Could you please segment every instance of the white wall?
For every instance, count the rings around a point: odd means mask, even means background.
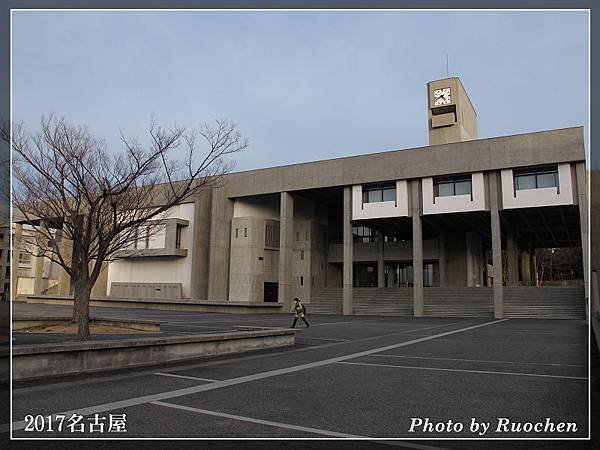
[[[485,210],[485,186],[483,172],[472,173],[472,196],[469,194],[452,196],[434,197],[434,193],[433,178],[430,177],[422,179],[423,206],[423,214],[434,214],[475,211],[481,211]]]
[[[537,207],[574,204],[571,173],[570,163],[558,164],[558,170],[560,194],[556,187],[520,190],[515,191],[514,186],[513,169],[506,169],[501,171],[503,209],[531,207]]]
[[[191,294],[191,283],[194,227],[194,203],[185,203],[174,207],[167,211],[165,218],[179,218],[189,221],[189,226],[182,227],[181,238],[181,247],[188,250],[186,257],[171,258],[157,257],[149,257],[121,259],[111,262],[108,268],[108,281],[107,285],[109,294],[112,282],[166,283],[182,283],[182,296],[189,298]]]
[[[362,185],[354,185],[352,189],[352,212],[353,220],[374,218],[397,217],[404,217],[408,216],[408,192],[406,180],[396,181],[396,202],[392,201],[369,203],[362,203]]]

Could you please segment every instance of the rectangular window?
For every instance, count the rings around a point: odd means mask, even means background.
[[[515,190],[520,190],[557,187],[555,188],[559,188],[558,166],[551,166],[549,167],[542,167],[514,170],[513,173]]]
[[[307,232],[309,231],[305,232],[305,237],[307,242],[309,239],[309,232]]]
[[[181,247],[181,238],[182,226],[180,225],[176,225],[176,238],[175,247],[176,249],[180,249]]]
[[[298,232],[296,232],[296,241],[300,241],[300,233]]]
[[[265,246],[267,247],[280,248],[280,229],[279,225],[271,224],[266,224],[265,233]]]
[[[238,238],[239,236],[239,230],[237,227],[235,230],[235,237]]]
[[[302,287],[304,283],[303,282],[303,276],[300,276],[300,284]]]
[[[472,182],[471,175],[457,175],[459,176],[443,177],[438,177],[434,178],[434,196],[438,197],[464,195],[472,195]]]
[[[396,183],[385,183],[387,184],[367,185],[362,187],[362,199],[363,203],[372,203],[379,202],[396,201]]]
[[[248,236],[247,232],[247,228],[244,228],[244,237],[247,237]]]
[[[376,241],[376,231],[368,227],[362,226],[353,226],[352,230],[353,236],[353,242],[362,242],[367,243]]]
[[[300,259],[303,260],[304,260],[304,250],[301,250],[300,253]]]

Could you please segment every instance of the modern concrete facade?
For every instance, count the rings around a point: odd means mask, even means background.
[[[227,174],[222,186],[206,189],[195,199],[170,210],[177,246],[165,235],[143,245],[154,250],[129,256],[108,265],[107,296],[133,295],[183,298],[187,301],[258,305],[277,302],[287,312],[294,297],[300,297],[315,311],[353,314],[358,303],[363,312],[365,298],[385,298],[389,308],[381,313],[394,313],[396,304],[411,302],[410,312],[416,316],[445,313],[438,300],[457,299],[446,307],[447,313],[502,316],[524,314],[519,302],[525,297],[543,303],[544,298],[564,297],[583,308],[588,290],[588,271],[579,284],[551,290],[539,286],[532,260],[533,248],[582,248],[585,263],[588,245],[586,180],[583,129],[578,127],[491,138],[477,139],[477,115],[460,80],[451,78],[428,83],[429,146]]]

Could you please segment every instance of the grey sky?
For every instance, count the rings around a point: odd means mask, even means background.
[[[74,122],[89,126],[93,133],[106,139],[110,147],[121,150],[117,129],[144,137],[152,112],[163,122],[190,126],[216,118],[230,118],[250,140],[251,147],[238,158],[237,170],[241,170],[366,153],[427,145],[426,82],[446,76],[446,52],[450,58],[450,76],[460,76],[478,113],[480,138],[581,125],[588,129],[588,15],[584,12],[178,12],[13,12],[13,117],[35,128],[42,114],[55,112]]]

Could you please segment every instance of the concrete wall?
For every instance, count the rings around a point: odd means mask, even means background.
[[[549,188],[530,189],[522,190],[515,190],[514,186],[513,169],[506,169],[501,171],[503,209],[531,207],[537,207],[561,205],[570,205],[574,204],[572,175],[570,163],[558,164],[559,182],[560,190],[555,187]]]
[[[423,214],[438,214],[456,212],[481,211],[485,210],[486,205],[484,176],[482,172],[472,173],[472,195],[468,194],[464,195],[435,197],[434,192],[434,185],[432,177],[422,178],[423,201]]]
[[[582,126],[563,129],[484,139],[371,154],[234,173],[227,176],[227,196],[232,197],[242,197],[261,194],[327,187],[364,184],[392,180],[430,177],[455,173],[478,172],[536,165],[553,164],[585,160]]]
[[[396,183],[396,201],[391,201],[368,203],[363,204],[362,197],[362,185],[356,185],[352,187],[353,215],[353,220],[374,218],[397,217],[408,217],[408,189],[406,180],[398,180]]]
[[[447,260],[446,267],[446,285],[449,287],[467,287],[467,269],[466,246],[466,237],[464,232],[457,231],[452,233],[452,239],[447,239],[446,246],[446,256]]]
[[[192,264],[192,256],[194,248],[194,224],[195,216],[193,203],[185,203],[174,207],[167,211],[166,218],[180,218],[188,221],[190,225],[182,228],[181,237],[181,247],[189,250],[186,257],[171,258],[167,257],[150,257],[130,259],[120,259],[110,263],[107,272],[107,281],[108,291],[110,295],[110,287],[112,282],[145,283],[181,283],[183,298],[189,298],[191,294]]]

